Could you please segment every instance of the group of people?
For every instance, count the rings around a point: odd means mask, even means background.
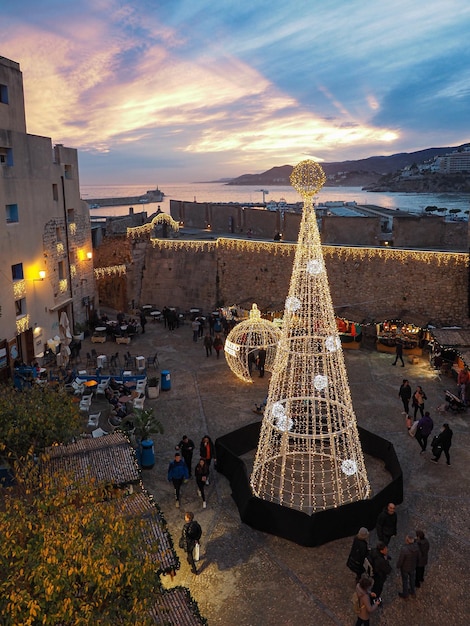
[[[213,339],[210,333],[206,333],[203,340],[203,344],[205,348],[206,352],[206,356],[208,357],[212,355],[212,349],[214,349],[218,359],[220,357],[220,353],[224,346],[224,341],[218,333]]]
[[[382,602],[382,592],[386,579],[392,571],[391,558],[387,551],[391,538],[397,534],[397,518],[396,507],[395,503],[389,503],[379,515],[376,524],[376,529],[378,541],[375,548],[369,549],[369,530],[362,526],[354,539],[346,564],[356,576],[356,587],[353,597],[353,604],[357,617],[356,626],[368,625],[370,614],[378,609]],[[419,529],[414,533],[407,533],[404,544],[400,550],[396,565],[402,580],[402,591],[397,595],[404,600],[416,597],[416,589],[420,587],[424,580],[425,569],[427,564],[430,545],[423,530]]]
[[[194,441],[184,434],[181,441],[177,444],[173,460],[170,463],[168,469],[168,481],[173,483],[175,494],[175,504],[178,509],[180,507],[181,487],[188,479],[192,478],[192,463],[195,446]],[[215,454],[215,447],[210,437],[206,434],[201,440],[199,448],[200,458],[194,469],[194,474],[196,482],[198,495],[202,500],[202,507],[206,508],[207,504],[206,499],[205,489],[209,484],[209,478],[211,463],[216,461]]]
[[[413,394],[408,379],[404,379],[398,391],[398,395],[402,402],[406,418],[407,428],[410,435],[415,437],[421,449],[420,454],[424,454],[426,452],[428,440],[434,428],[434,424],[429,411],[425,411],[425,403],[427,397],[422,387],[419,384]],[[448,423],[443,423],[439,434],[433,437],[431,445],[431,450],[433,454],[431,461],[437,464],[443,452],[446,458],[447,465],[450,465],[450,448],[452,444],[452,440],[453,432]],[[414,410],[413,421],[410,415],[410,401]],[[421,416],[417,419],[418,411]]]

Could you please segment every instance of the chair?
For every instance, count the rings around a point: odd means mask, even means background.
[[[143,410],[144,408],[144,404],[145,396],[142,394],[135,398],[134,398],[132,402],[133,406],[134,409],[138,409]]]
[[[94,349],[91,349],[91,354],[92,358],[96,360],[98,356],[96,349],[92,348]]]
[[[145,379],[137,380],[136,385],[136,391],[140,393],[138,394],[144,394],[145,392],[146,387],[147,383],[147,378],[143,378]]]
[[[104,396],[105,395],[105,391],[109,385],[110,381],[110,377],[106,378],[103,378],[96,388],[96,396],[102,395]]]
[[[129,351],[124,355],[125,363],[125,367],[128,368],[132,369],[134,366],[134,360]]]
[[[87,361],[87,368],[88,366],[92,367],[96,367],[96,358],[92,358],[94,357],[88,352],[86,353]]]
[[[116,354],[111,355],[110,360],[110,367],[121,367],[121,364],[119,352],[114,353]]]
[[[82,395],[84,391],[84,386],[83,381],[78,380],[80,379],[74,379],[76,380],[72,381],[71,386],[72,387],[74,391],[74,395]]]
[[[92,433],[91,433],[93,438],[96,438],[110,434],[106,431],[105,431],[100,427],[98,427],[98,428],[92,431]]]
[[[92,399],[92,395],[85,395],[87,396],[82,396],[82,398],[80,402],[79,409],[80,411],[87,412],[90,410]]]
[[[147,368],[151,367],[152,365],[157,371],[157,366],[159,366],[158,354],[156,352],[155,354],[147,357]]]
[[[101,414],[101,412],[97,412],[99,413],[91,414],[89,415],[87,427],[93,427],[95,428],[98,427],[99,421]]]

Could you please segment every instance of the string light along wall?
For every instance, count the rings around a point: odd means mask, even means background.
[[[264,369],[272,372],[277,344],[280,338],[280,331],[274,323],[268,320],[261,318],[261,314],[257,305],[253,303],[248,320],[242,321],[233,328],[228,335],[225,343],[224,350],[227,363],[234,374],[242,380],[249,383],[253,382],[250,371],[250,360],[254,359],[258,350],[263,346],[266,351],[266,359]]]
[[[353,408],[341,344],[337,328],[313,204],[313,197],[324,184],[326,178],[321,166],[308,159],[298,164],[291,174],[291,184],[305,200],[288,296],[285,303],[284,321],[274,363],[259,441],[250,481],[253,492],[259,498],[310,514],[368,498],[370,491]]]

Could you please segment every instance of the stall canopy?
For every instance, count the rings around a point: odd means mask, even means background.
[[[465,365],[470,366],[470,329],[452,328],[447,328],[435,329],[431,328],[430,331],[435,342],[444,350],[453,350],[459,354]]]

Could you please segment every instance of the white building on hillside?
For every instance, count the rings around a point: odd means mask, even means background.
[[[95,287],[89,211],[86,203],[80,199],[77,150],[58,145],[52,147],[51,138],[27,134],[22,77],[19,64],[0,56],[0,284],[1,288],[0,335],[0,381],[9,377],[13,362],[17,359],[27,364],[42,356],[50,339],[60,335],[59,322],[62,313],[66,312],[72,331],[75,323],[87,320],[94,312]]]
[[[450,154],[439,157],[436,160],[439,167],[438,171],[450,174],[464,172],[470,172],[470,150],[468,148],[461,152],[454,152]]]

